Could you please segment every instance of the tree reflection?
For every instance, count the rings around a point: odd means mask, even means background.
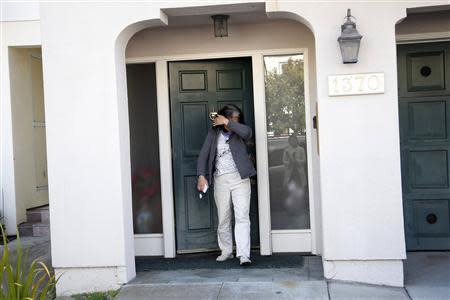
[[[265,67],[266,102],[268,141],[270,193],[271,203],[272,229],[305,229],[310,228],[307,165],[305,112],[303,55],[294,55],[290,56],[268,56],[264,57]]]

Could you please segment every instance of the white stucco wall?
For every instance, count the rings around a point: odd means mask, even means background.
[[[115,48],[118,35],[128,25],[143,19],[159,19],[160,11],[152,4],[141,3],[134,5],[115,3],[105,6],[100,3],[87,4],[79,3],[41,3],[42,42],[44,81],[53,83],[46,85],[45,94],[46,106],[48,171],[49,179],[51,232],[52,240],[52,263],[57,272],[64,272],[57,290],[58,294],[69,294],[79,291],[107,289],[120,286],[135,276],[132,220],[128,128],[128,114],[126,101],[125,58],[123,50]],[[120,69],[122,78],[118,81],[116,68]],[[105,281],[100,279],[100,275],[112,279]]]
[[[0,14],[0,22],[17,21],[27,21],[38,20],[40,19],[39,12],[39,5],[38,1],[32,0],[23,0],[19,1],[2,1],[1,5]]]
[[[348,7],[349,3],[333,3],[333,9],[324,9],[325,4],[282,2],[268,8],[274,10],[274,15],[283,15],[309,20],[316,39],[317,99],[318,97],[321,189],[322,199],[324,275],[328,278],[403,286],[403,271],[400,259],[405,259],[399,142],[398,119],[395,29],[396,22],[407,15],[401,4],[351,3],[352,14],[357,18],[357,29],[363,35],[357,64],[342,64],[337,38],[340,34],[340,25]],[[367,72],[384,72],[386,85],[384,94],[334,97],[328,97],[328,76],[338,74],[366,73]]]

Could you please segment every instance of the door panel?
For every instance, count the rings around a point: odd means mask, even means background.
[[[198,155],[208,130],[212,124],[209,118],[209,112],[219,110],[224,104],[234,104],[241,108],[246,119],[247,124],[254,128],[253,97],[251,71],[251,58],[230,59],[169,62],[169,77],[172,132],[173,161],[177,249],[178,253],[195,252],[214,249],[218,248],[216,235],[217,225],[217,216],[212,187],[201,200],[196,189],[196,168]],[[259,240],[256,189],[255,181],[253,179],[251,207],[252,245],[259,245]],[[254,141],[248,143],[250,155],[255,155]]]
[[[207,105],[203,104],[191,104],[181,103],[182,110],[183,132],[183,141],[184,157],[197,157],[201,149],[204,139],[207,133],[208,129],[204,124],[208,124],[208,109]],[[192,130],[194,127],[196,130]]]
[[[412,45],[400,45],[398,49],[399,83],[399,101],[403,199],[405,218],[405,229],[407,250],[450,250],[450,224],[449,217],[450,198],[449,177],[450,163],[449,156],[450,140],[448,135],[450,131],[450,84],[448,72],[450,66],[449,62],[450,42]]]
[[[400,97],[409,97],[441,95],[448,95],[450,91],[449,87],[450,79],[450,71],[448,67],[450,51],[448,44],[450,42],[443,42],[439,43],[430,43],[420,44],[398,45],[398,64],[399,80],[398,84]]]

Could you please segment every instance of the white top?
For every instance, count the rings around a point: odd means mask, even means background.
[[[215,164],[216,168],[214,176],[217,176],[228,173],[232,173],[238,171],[234,161],[232,155],[228,142],[229,137],[229,133],[225,133],[222,130],[218,137],[217,144],[216,160]]]

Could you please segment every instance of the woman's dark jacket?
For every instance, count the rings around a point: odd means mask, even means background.
[[[233,159],[240,175],[242,179],[256,175],[256,171],[251,161],[248,156],[247,147],[245,141],[251,140],[252,134],[252,129],[247,125],[229,120],[227,127],[232,131],[229,138],[229,144]],[[220,128],[213,128],[215,127],[209,129],[208,133],[199,155],[197,163],[197,176],[203,175],[203,176],[207,177],[209,185],[213,183],[212,176],[214,172],[217,147],[217,139],[220,132]]]

